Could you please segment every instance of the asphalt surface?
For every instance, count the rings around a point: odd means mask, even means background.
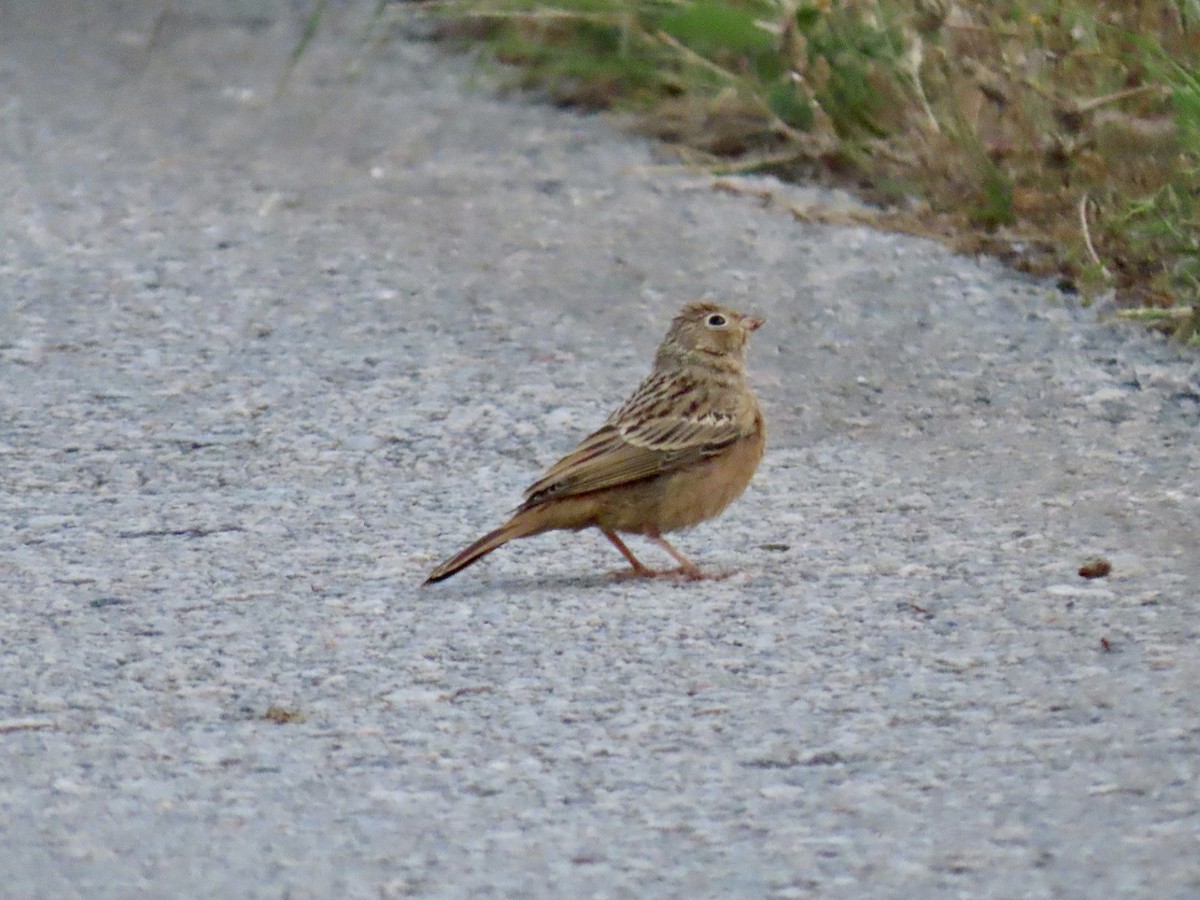
[[[1199,365],[1192,352],[1106,323],[1044,284],[910,237],[797,223],[783,208],[713,190],[709,176],[680,172],[608,123],[493,95],[484,70],[412,38],[411,24],[371,25],[372,2],[329,5],[319,35],[279,90],[309,9],[285,2],[14,2],[0,5],[0,895],[14,897],[1192,897],[1200,895]],[[728,579],[697,584],[619,579],[622,560],[598,534],[550,535],[510,545],[441,586],[418,587],[431,565],[501,521],[527,483],[601,420],[641,378],[674,310],[701,295],[766,315],[749,360],[771,430],[766,458],[748,493],[721,518],[679,538],[680,548]],[[1112,563],[1110,576],[1085,581],[1077,569],[1095,555]]]

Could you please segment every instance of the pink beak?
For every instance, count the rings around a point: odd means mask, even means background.
[[[764,322],[764,318],[757,316],[746,316],[741,319],[742,326],[748,331],[752,332],[761,327]]]

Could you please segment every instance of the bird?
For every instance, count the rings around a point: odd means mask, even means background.
[[[629,563],[635,577],[678,576],[693,580],[708,576],[662,536],[716,517],[745,491],[764,453],[766,434],[763,412],[747,381],[744,358],[748,338],[765,320],[707,301],[688,302],[674,318],[655,355],[652,371],[597,430],[593,432],[526,489],[523,502],[506,522],[435,567],[423,583],[427,585],[447,579],[509,541],[555,530],[599,529]],[[658,571],[642,564],[620,536],[638,533],[664,550],[680,564],[679,570]]]

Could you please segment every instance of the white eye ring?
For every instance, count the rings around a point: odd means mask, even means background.
[[[719,328],[724,326],[728,323],[726,317],[719,313],[713,313],[708,316],[706,320],[706,325],[711,328]]]

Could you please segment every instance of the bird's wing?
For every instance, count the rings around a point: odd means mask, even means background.
[[[573,496],[626,484],[673,471],[720,452],[752,431],[753,425],[732,414],[710,412],[696,417],[661,416],[624,422],[610,422],[582,441],[580,445],[555,464],[525,492],[525,506],[557,498]]]

